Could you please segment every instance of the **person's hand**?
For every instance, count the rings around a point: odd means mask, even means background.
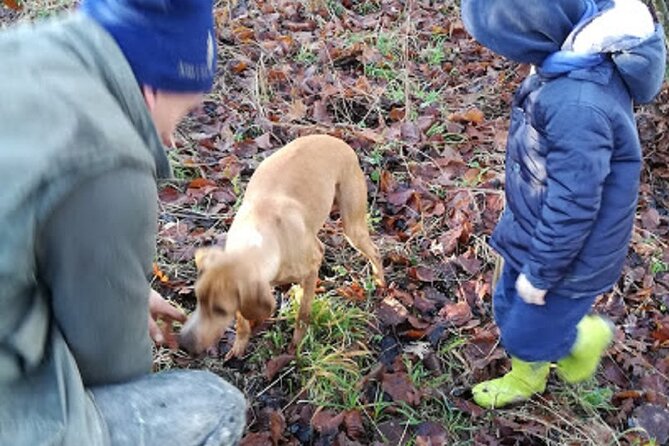
[[[158,345],[165,345],[172,349],[177,349],[178,345],[177,338],[173,331],[173,322],[179,322],[184,323],[187,318],[184,312],[173,306],[163,298],[160,294],[153,290],[151,290],[149,298],[149,316],[148,320],[150,337]],[[158,320],[162,321],[162,327],[158,324]]]
[[[543,305],[545,304],[545,296],[548,290],[543,290],[535,288],[530,282],[524,274],[520,274],[515,284],[516,290],[521,299],[528,304]]]

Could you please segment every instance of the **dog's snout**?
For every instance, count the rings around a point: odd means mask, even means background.
[[[192,331],[182,331],[178,336],[178,341],[180,348],[192,355],[200,354],[197,351],[197,345],[196,338]]]

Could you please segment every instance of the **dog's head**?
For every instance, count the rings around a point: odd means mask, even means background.
[[[269,283],[253,277],[253,269],[246,268],[242,259],[224,252],[222,248],[213,247],[196,250],[195,260],[199,276],[195,286],[195,292],[197,299],[197,306],[182,329],[180,337],[180,345],[189,352],[199,354],[219,340],[226,328],[230,326],[238,311],[246,320],[262,320],[268,318],[273,313],[275,305],[274,298]]]

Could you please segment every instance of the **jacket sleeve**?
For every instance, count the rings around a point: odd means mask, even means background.
[[[39,238],[38,260],[41,278],[49,290],[54,319],[61,330],[74,357],[86,386],[121,382],[151,371],[152,359],[151,343],[148,333],[148,299],[150,288],[148,277],[155,250],[157,215],[157,194],[155,181],[151,174],[137,170],[125,169],[108,172],[81,184],[58,205],[42,226]]]
[[[544,128],[547,148],[546,161],[546,190],[539,220],[533,236],[527,263],[522,270],[535,288],[548,290],[558,283],[568,272],[571,264],[582,249],[596,219],[600,208],[603,186],[610,171],[613,138],[609,119],[599,110],[588,105],[567,103],[547,115]]]

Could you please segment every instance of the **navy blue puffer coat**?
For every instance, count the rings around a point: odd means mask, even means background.
[[[666,53],[662,30],[657,26],[656,33],[630,50],[607,56],[606,61],[594,67],[579,69],[560,75],[532,74],[522,83],[514,97],[506,155],[506,190],[507,206],[491,238],[491,244],[513,268],[524,273],[535,287],[574,297],[590,296],[609,290],[619,278],[625,259],[632,231],[637,201],[642,155],[633,112],[633,102],[649,102],[659,92],[664,74]],[[497,52],[514,60],[539,65],[548,54],[557,51],[582,14],[578,0],[531,2],[524,0],[463,0],[463,18],[468,29],[478,41]],[[516,2],[528,12],[526,16],[512,12]],[[528,24],[528,18],[537,21],[540,31]]]

